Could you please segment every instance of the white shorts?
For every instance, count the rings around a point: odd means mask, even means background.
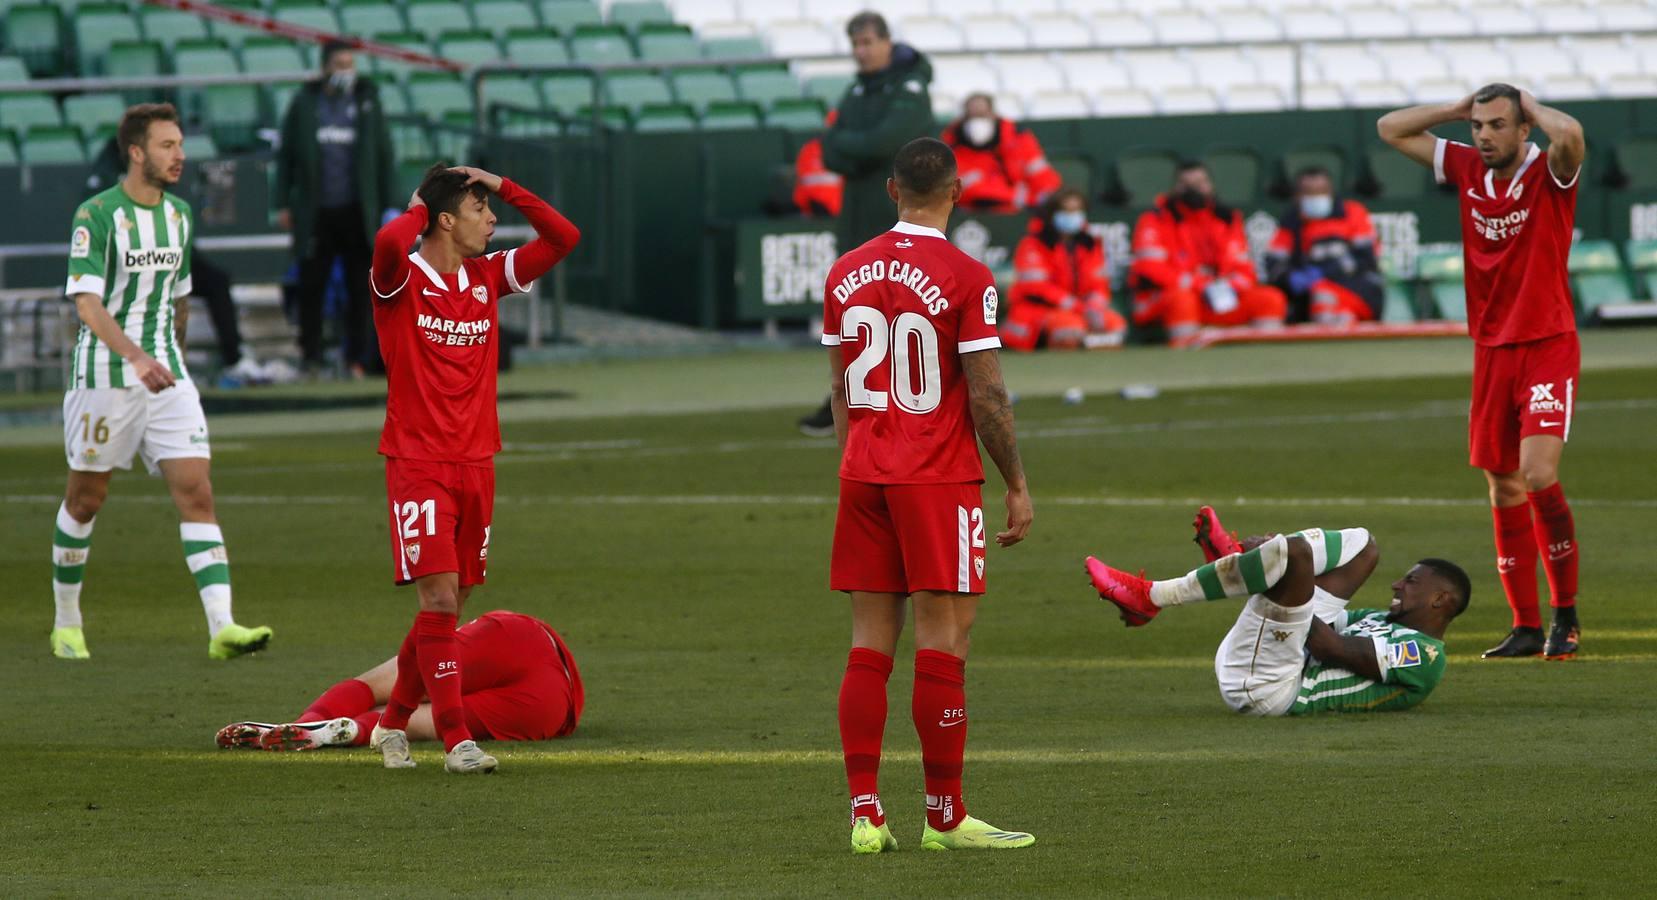
[[[1215,658],[1215,672],[1222,699],[1234,711],[1267,716],[1286,715],[1292,707],[1299,693],[1306,656],[1305,646],[1314,617],[1329,622],[1345,610],[1346,602],[1315,586],[1312,602],[1296,607],[1282,607],[1259,593],[1250,597],[1234,625],[1220,645]]]
[[[115,468],[131,469],[133,454],[139,454],[150,474],[157,474],[160,460],[180,458],[211,458],[208,433],[199,394],[191,380],[179,380],[174,386],[154,394],[142,385],[120,388],[75,389],[67,391],[64,400],[65,450],[70,470],[105,473]]]

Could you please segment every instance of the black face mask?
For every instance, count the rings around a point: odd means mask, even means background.
[[[1209,199],[1201,192],[1192,188],[1185,188],[1176,193],[1174,199],[1180,204],[1193,209],[1203,208],[1209,205]]]

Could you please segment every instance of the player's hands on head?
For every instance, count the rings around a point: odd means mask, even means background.
[[[1537,121],[1540,104],[1536,97],[1527,89],[1520,89],[1520,110],[1522,117],[1522,121],[1533,123]]]
[[[502,184],[502,177],[475,167],[460,166],[462,167],[452,167],[451,171],[462,173],[468,176],[467,184],[481,183],[488,190],[492,193],[498,193]]]
[[[129,361],[133,365],[135,373],[143,385],[154,394],[175,385],[175,379],[169,369],[147,354],[141,353]]]
[[[1458,102],[1454,107],[1459,119],[1465,120],[1470,119],[1475,95],[1470,93]]]
[[[409,211],[425,206],[425,202],[419,193],[417,188],[411,195],[409,202],[406,208]]]
[[[1033,505],[1027,489],[1008,489],[1005,499],[1008,511],[1007,530],[997,534],[996,539],[999,546],[1008,547],[1020,542],[1026,537],[1033,520]]]

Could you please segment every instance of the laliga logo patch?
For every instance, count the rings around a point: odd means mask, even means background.
[[[991,326],[996,325],[998,305],[998,294],[996,288],[992,285],[986,288],[982,298],[985,324]]]
[[[83,226],[74,228],[70,254],[70,258],[89,258],[91,241],[89,229]]]
[[[416,542],[407,545],[405,550],[406,554],[411,562],[417,565],[419,561],[420,553],[421,549],[420,544]]]
[[[473,287],[471,290],[473,297],[480,303],[487,304],[488,300],[487,289],[485,285],[480,284]]]

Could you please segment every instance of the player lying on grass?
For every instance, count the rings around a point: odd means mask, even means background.
[[[1347,609],[1347,602],[1366,581],[1379,561],[1379,550],[1364,528],[1316,529],[1251,538],[1239,544],[1209,506],[1201,508],[1194,523],[1207,564],[1177,579],[1150,581],[1087,558],[1088,574],[1101,597],[1116,605],[1128,627],[1144,626],[1164,608],[1227,598],[1249,598],[1216,654],[1215,671],[1223,700],[1234,710],[1259,715],[1294,715],[1326,711],[1348,712],[1408,709],[1424,700],[1440,682],[1446,665],[1443,637],[1448,625],[1467,608],[1472,589],[1467,574],[1452,562],[1431,558],[1421,560],[1394,583],[1390,609]]]
[[[527,615],[495,610],[459,628],[455,633],[461,664],[461,685],[467,724],[474,738],[518,741],[545,740],[567,735],[575,729],[584,704],[584,692],[577,664],[560,636],[546,623]],[[282,724],[246,721],[224,726],[215,737],[219,746],[226,749],[309,750],[332,746],[365,746],[398,677],[398,660],[394,657],[362,674],[331,686],[290,723]],[[439,739],[430,703],[419,703],[405,728],[409,740],[428,741]]]

